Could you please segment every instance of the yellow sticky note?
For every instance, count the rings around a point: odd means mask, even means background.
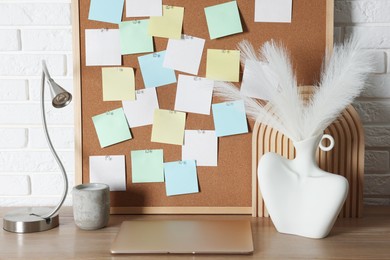
[[[184,137],[185,122],[186,118],[186,113],[175,111],[159,109],[156,109],[154,113],[154,118],[152,130],[152,134],[151,141],[154,142],[179,145],[183,145]]]
[[[180,39],[181,37],[182,28],[184,12],[184,7],[172,6],[163,5],[163,16],[158,16],[150,17],[149,25],[149,29],[148,31],[150,35],[160,37],[175,39]]]
[[[108,101],[129,100],[135,100],[135,89],[134,76],[134,72],[133,68],[125,67],[114,67],[112,68],[102,68],[102,75],[103,97],[103,101]]]
[[[207,78],[214,80],[222,81],[239,82],[239,77],[240,55],[240,51],[234,50],[226,50],[212,49],[208,49],[207,52],[206,75],[206,79]]]

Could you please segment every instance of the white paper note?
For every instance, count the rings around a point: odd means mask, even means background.
[[[292,0],[255,0],[255,22],[265,22],[286,23],[291,23],[292,15]]]
[[[156,16],[162,16],[162,0],[126,0],[126,16],[129,17],[137,17]]]
[[[205,40],[200,38],[195,37],[186,35],[182,35],[181,39],[169,39],[165,56],[163,66],[169,68],[180,71],[196,75],[198,74],[199,67],[203,51]]]
[[[159,107],[157,96],[155,88],[145,88],[147,89],[137,90],[136,93],[136,101],[123,101],[122,103],[123,107],[128,123],[131,128],[148,125],[151,125],[153,122],[153,118],[155,109]]]
[[[184,145],[182,147],[182,160],[196,160],[196,166],[217,166],[218,148],[218,140],[216,136],[215,131],[205,130],[186,130],[185,133]]]
[[[272,88],[278,88],[278,81],[277,76],[272,73],[267,64],[262,62],[251,60],[246,60],[245,65],[241,87],[241,92],[243,95],[259,99],[267,100],[271,97],[270,90]]]
[[[180,111],[202,114],[209,115],[210,111],[214,81],[209,79],[191,76],[183,75],[179,75],[178,80],[176,96],[175,103],[175,110]]]
[[[100,66],[104,65],[108,66],[121,65],[121,57],[120,36],[119,29],[85,29],[86,65],[89,66]]]
[[[111,191],[126,191],[126,178],[125,159],[125,155],[111,155],[109,156],[89,156],[90,176],[90,183],[103,183],[109,185]]]

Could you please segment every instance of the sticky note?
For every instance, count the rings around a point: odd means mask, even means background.
[[[271,97],[269,90],[272,88],[278,88],[278,77],[270,70],[268,65],[265,63],[253,60],[246,60],[245,65],[242,82],[240,90],[241,94],[251,97],[259,99],[267,100]]]
[[[118,29],[86,29],[85,32],[86,66],[103,66],[105,65],[110,66],[121,65],[122,60],[121,59],[120,36]]]
[[[166,192],[167,196],[179,195],[184,194],[198,193],[199,191],[198,181],[195,160],[186,160],[188,161],[183,161],[164,163],[164,169],[166,184]]]
[[[185,125],[186,113],[168,110],[156,109],[154,113],[154,119],[152,129],[152,134],[151,141],[154,142],[179,145],[183,145],[184,133]]]
[[[163,16],[156,16],[150,17],[149,32],[150,35],[159,37],[176,39],[180,39],[182,30],[182,26],[184,13],[184,7],[173,6],[163,5]]]
[[[243,32],[238,7],[236,1],[228,2],[204,8],[205,12],[210,39],[214,39],[226,36]]]
[[[148,19],[144,20],[138,20],[122,22],[119,25],[120,34],[121,54],[134,54],[150,52],[154,52],[153,41],[153,37],[149,35],[147,31],[149,20]]]
[[[240,134],[248,132],[247,122],[245,112],[244,102],[241,100],[236,101],[220,103],[212,105],[214,123],[216,134],[219,137]]]
[[[163,159],[163,150],[159,149],[160,150],[143,150],[131,151],[132,175],[132,183],[139,183],[160,182],[164,182]]]
[[[103,97],[103,101],[131,100],[135,100],[135,89],[134,76],[134,72],[133,68],[125,67],[116,67],[112,68],[102,68],[102,77]]]
[[[122,106],[128,122],[130,128],[138,127],[147,125],[151,125],[153,123],[154,111],[159,108],[157,96],[155,88],[147,88],[149,89],[136,90],[136,100],[132,101],[122,101]]]
[[[185,130],[184,144],[182,147],[182,160],[195,160],[197,166],[217,166],[218,148],[218,139],[216,135],[215,131],[207,130]]]
[[[93,117],[92,118],[99,141],[102,148],[127,140],[132,138],[122,107],[117,109],[100,114]]]
[[[109,155],[107,156],[89,156],[90,179],[90,183],[103,183],[109,185],[111,191],[126,191],[126,178],[125,155]]]
[[[285,23],[291,23],[292,15],[292,0],[255,0],[255,22],[264,22]]]
[[[175,110],[180,111],[202,114],[209,115],[210,113],[214,81],[204,78],[192,76],[183,75],[179,75],[178,80],[175,102]]]
[[[186,35],[182,35],[181,39],[169,39],[163,65],[164,67],[196,75],[198,74],[199,67],[202,56],[205,40],[200,38],[195,37]]]
[[[124,5],[124,0],[109,0],[111,1],[103,0],[91,0],[88,19],[93,20],[111,23],[115,23],[117,24],[121,22],[123,9]]]
[[[155,16],[162,16],[162,0],[126,0],[126,16],[129,17],[136,17]]]
[[[144,83],[146,88],[163,86],[169,84],[176,82],[176,76],[174,70],[167,68],[163,68],[163,63],[166,51],[158,52],[138,57],[138,59]]]
[[[207,52],[206,73],[206,77],[210,79],[221,81],[239,82],[240,55],[240,51],[234,50],[228,50],[208,49]]]

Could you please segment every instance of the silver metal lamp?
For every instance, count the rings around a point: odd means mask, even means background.
[[[57,84],[50,76],[45,61],[42,61],[41,95],[41,110],[42,122],[44,129],[46,139],[49,147],[61,171],[64,183],[64,188],[61,200],[55,208],[32,207],[20,209],[6,214],[3,218],[3,229],[7,231],[19,233],[27,233],[43,231],[57,227],[59,224],[59,219],[58,212],[60,208],[65,201],[68,189],[68,181],[66,172],[53,146],[48,132],[45,112],[44,99],[44,95],[45,81],[49,84],[52,97],[52,105],[56,108],[61,108],[66,106],[72,101],[72,95]]]

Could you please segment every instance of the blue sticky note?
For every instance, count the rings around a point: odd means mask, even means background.
[[[237,101],[214,104],[213,103],[212,107],[214,122],[216,132],[216,136],[220,137],[222,136],[226,136],[238,134],[247,133],[248,129],[245,111],[244,102],[241,100]]]
[[[91,0],[88,19],[91,20],[99,21],[118,24],[120,23],[122,19],[122,15],[124,4],[124,0]]]
[[[164,167],[166,187],[166,192],[167,196],[196,193],[199,192],[198,181],[195,160],[188,160],[184,161],[180,161],[174,162],[164,163]]]
[[[163,66],[166,51],[158,52],[138,57],[139,62],[144,83],[146,88],[157,87],[177,82],[176,81],[176,77],[175,73],[173,69],[165,68]]]

